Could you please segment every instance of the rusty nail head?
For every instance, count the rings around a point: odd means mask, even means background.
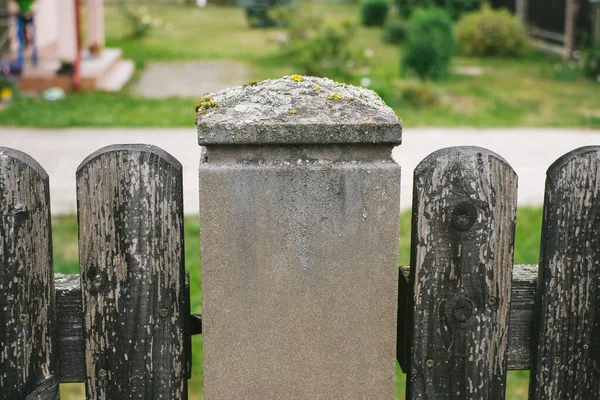
[[[167,317],[169,313],[167,309],[166,308],[162,308],[160,311],[160,315],[162,318],[166,318]]]
[[[426,367],[430,369],[434,367],[435,363],[433,359],[427,359],[426,362]]]
[[[100,369],[98,372],[98,376],[101,380],[102,379],[106,378],[107,374],[107,371],[103,369]]]
[[[28,315],[26,314],[20,314],[19,317],[19,322],[22,324],[24,324],[28,322]]]
[[[477,215],[477,211],[475,207],[469,203],[463,202],[456,206],[452,211],[451,222],[451,226],[455,229],[459,231],[467,231],[472,227],[475,222]]]
[[[493,296],[490,296],[488,299],[488,304],[492,306],[496,305],[497,303],[497,298]]]
[[[561,363],[561,358],[559,357],[555,357],[554,360],[554,364],[556,365],[560,365]]]

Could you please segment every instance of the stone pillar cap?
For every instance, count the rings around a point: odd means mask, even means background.
[[[343,144],[362,143],[401,144],[402,123],[391,108],[372,90],[335,82],[326,78],[293,75],[277,79],[249,83],[245,85],[231,88],[206,96],[199,101],[197,108],[198,141],[200,145],[241,144],[263,145],[268,144]]]

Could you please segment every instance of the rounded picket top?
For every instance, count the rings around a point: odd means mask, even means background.
[[[292,75],[273,80],[267,80],[231,88],[203,97],[197,104],[198,141],[200,145],[239,144],[263,145],[268,144],[349,144],[353,143],[374,144],[401,144],[402,123],[391,108],[372,90],[335,82],[326,78]]]
[[[474,398],[504,398],[507,366],[508,331],[517,195],[517,175],[503,158],[488,149],[468,146],[441,149],[428,156],[416,167],[414,175],[410,285],[411,289],[408,330],[409,334],[408,359],[407,398],[427,397],[432,398],[444,397],[448,393],[467,393]],[[432,388],[427,382],[444,383]]]
[[[19,150],[14,149],[0,146],[0,165],[5,168],[14,160],[29,167],[37,173],[43,181],[47,182],[49,178],[47,173],[43,167],[33,158],[26,153]]]
[[[474,146],[454,146],[440,149],[431,153],[420,162],[415,169],[414,174],[415,177],[422,174],[426,170],[430,169],[434,165],[442,160],[452,158],[456,160],[455,162],[465,163],[473,158],[466,158],[475,156],[480,158],[485,156],[497,161],[501,164],[504,164],[507,170],[508,171],[516,176],[515,172],[508,162],[501,156],[490,150],[482,147]]]
[[[0,269],[2,277],[0,284],[0,324],[3,328],[0,337],[0,349],[13,349],[0,356],[0,369],[3,373],[1,398],[19,399],[26,398],[59,398],[58,378],[57,345],[55,336],[54,293],[52,258],[52,243],[50,225],[50,203],[48,174],[34,159],[25,153],[11,148],[0,147],[0,248],[4,249],[0,254]]]
[[[585,146],[578,148],[571,151],[558,158],[555,162],[551,164],[547,170],[546,174],[548,178],[555,177],[557,173],[571,162],[580,159],[589,158],[592,163],[595,158],[600,163],[600,146]]]
[[[597,398],[600,391],[600,371],[596,364],[600,350],[597,332],[600,321],[598,306],[600,279],[600,251],[598,245],[600,239],[600,146],[585,146],[567,153],[556,160],[547,170],[546,187],[543,216],[535,327],[532,337],[534,342],[533,348],[529,399],[548,399]]]
[[[86,355],[86,391],[90,398],[117,398],[143,392],[150,398],[170,398],[185,399],[187,395],[187,363],[185,277],[183,235],[183,201],[182,166],[174,157],[158,147],[143,144],[105,146],[86,158],[77,169],[77,190],[80,262],[84,320],[83,331]],[[109,349],[120,349],[116,353]]]
[[[110,153],[122,152],[139,153],[146,153],[155,155],[169,164],[177,171],[182,171],[182,164],[172,155],[158,146],[146,144],[116,144],[106,146],[96,151],[85,158],[77,168],[76,173],[78,177],[81,170],[82,170],[96,159]]]

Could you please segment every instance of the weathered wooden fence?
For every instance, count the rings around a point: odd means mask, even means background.
[[[394,352],[407,376],[407,399],[504,399],[508,369],[531,369],[530,399],[598,399],[600,388],[600,146],[580,148],[563,156],[548,169],[540,266],[512,266],[518,177],[504,159],[488,150],[471,146],[442,149],[428,156],[414,171],[411,267],[397,269],[398,166],[390,160],[391,144],[400,137],[399,124],[368,132],[371,122],[328,134],[326,144],[319,134],[324,125],[271,127],[272,131],[238,130],[225,119],[216,126],[201,120],[200,141],[208,147],[200,168],[203,271],[205,394],[207,399],[393,398]],[[0,399],[59,399],[59,382],[86,382],[87,399],[186,399],[190,369],[190,335],[200,331],[189,309],[189,288],[184,269],[181,165],[162,149],[145,145],[118,145],[102,149],[85,159],[76,171],[81,275],[53,274],[48,175],[36,161],[20,151],[0,147]],[[309,105],[296,103],[296,114],[306,107],[324,108],[315,97]],[[209,100],[226,107],[226,99]],[[329,90],[322,81],[318,90]]]

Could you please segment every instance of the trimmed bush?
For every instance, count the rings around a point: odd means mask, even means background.
[[[483,3],[483,0],[445,0],[445,6],[451,16],[453,20],[457,20],[464,14],[476,11],[480,9]]]
[[[366,0],[362,5],[361,11],[362,15],[362,24],[367,27],[378,26],[383,26],[387,17],[389,9],[389,3],[385,0]]]
[[[382,39],[386,43],[396,44],[401,42],[405,39],[407,26],[407,22],[399,18],[395,18],[388,21],[384,26]]]
[[[528,38],[524,28],[520,21],[509,13],[507,10],[493,10],[488,5],[484,5],[479,12],[467,14],[460,19],[457,25],[457,40],[458,50],[460,54],[470,56],[517,56],[523,54],[527,48],[528,44]]]
[[[405,69],[414,70],[422,81],[428,78],[437,79],[447,75],[450,62],[454,52],[454,41],[452,21],[447,12],[438,8],[416,10],[412,15],[408,26],[403,63]]]

